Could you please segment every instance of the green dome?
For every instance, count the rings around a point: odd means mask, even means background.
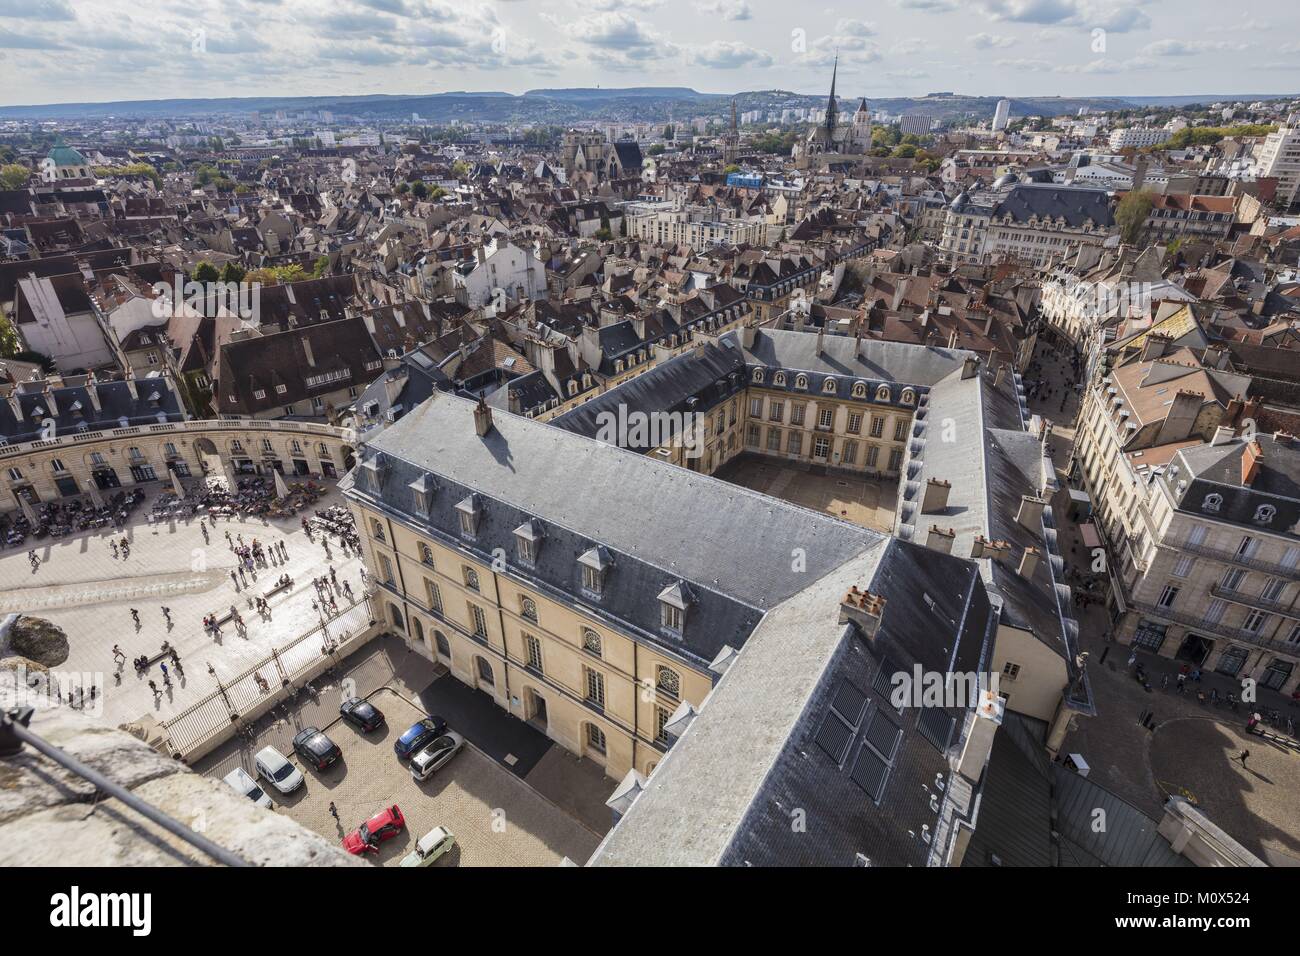
[[[49,158],[53,160],[56,166],[83,166],[87,164],[85,158],[76,150],[60,143],[50,149]]]

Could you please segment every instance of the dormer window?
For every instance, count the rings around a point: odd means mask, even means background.
[[[436,485],[431,476],[426,473],[408,485],[412,493],[412,500],[414,511],[419,514],[428,514],[431,504]]]
[[[911,405],[915,404],[915,392],[911,389],[906,389],[902,392],[901,399],[901,403],[905,405]]]
[[[1209,513],[1219,513],[1222,503],[1222,496],[1216,493],[1206,495],[1202,505],[1202,510]]]
[[[834,394],[836,391],[836,381],[832,378],[828,378],[823,383],[822,392],[828,394]]]
[[[891,394],[888,386],[881,384],[876,391],[876,400],[880,402],[889,402],[891,399]]]
[[[778,372],[774,374],[773,384],[776,386],[786,386],[786,376],[784,372]]]
[[[374,454],[360,465],[360,469],[365,481],[366,487],[372,492],[381,492],[385,469],[385,465],[382,455]]]
[[[808,379],[806,375],[800,374],[795,381],[795,387],[799,389],[808,389]]]
[[[592,596],[599,597],[603,592],[607,574],[613,562],[609,552],[602,546],[597,546],[583,553],[577,560],[582,568],[582,586],[585,592]]]
[[[694,594],[686,583],[680,580],[666,587],[658,596],[661,609],[661,627],[675,636],[680,636],[683,632],[686,613],[690,605],[694,603]]]
[[[752,376],[752,381],[757,384],[762,384],[764,381],[764,373],[762,369],[755,369]]]
[[[514,530],[517,546],[518,559],[523,563],[531,565],[535,564],[542,536],[540,523],[534,519],[529,519]]]
[[[1276,507],[1266,504],[1258,507],[1254,514],[1253,520],[1259,524],[1267,524],[1271,522],[1276,514]]]
[[[482,512],[481,497],[476,494],[472,494],[458,503],[455,507],[459,515],[461,533],[469,538],[477,535]]]
[[[867,388],[866,383],[858,382],[853,385],[851,394],[853,398],[864,399],[867,397]]]

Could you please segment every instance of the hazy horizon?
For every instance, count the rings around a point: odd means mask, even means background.
[[[722,93],[770,89],[824,95],[834,54],[840,54],[840,91],[844,96],[913,97],[943,89],[974,96],[1185,96],[1188,84],[1224,97],[1300,88],[1300,9],[1255,1],[1239,4],[1227,20],[1222,6],[1206,0],[974,0],[892,0],[867,9],[838,0],[819,8],[793,11],[778,0],[511,0],[451,5],[443,0],[336,0],[326,6],[306,0],[84,0],[0,0],[0,87],[9,106],[199,98],[394,95],[427,95],[447,91],[520,93],[537,88],[677,86]]]

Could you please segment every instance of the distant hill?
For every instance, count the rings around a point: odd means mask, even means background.
[[[535,89],[518,96],[500,91],[462,91],[407,95],[398,95],[193,98],[10,106],[0,106],[0,119],[100,119],[110,117],[127,119],[208,118],[274,112],[329,111],[340,117],[397,121],[416,113],[430,123],[465,122],[566,123],[586,120],[657,121],[699,113],[723,116],[733,95],[742,111],[824,106],[825,94],[801,94],[780,90],[750,91],[736,94],[702,93],[687,87],[596,88]],[[1219,100],[1264,99],[1281,97],[1263,94],[1250,96],[1124,97],[1012,97],[1012,116],[1074,114],[1083,106],[1098,110],[1213,102]],[[924,112],[937,119],[986,118],[992,115],[998,98],[946,93],[922,97],[868,98],[870,106],[893,113]],[[860,97],[846,95],[840,99],[842,109],[851,109]]]

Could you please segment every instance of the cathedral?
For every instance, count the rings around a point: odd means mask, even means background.
[[[802,166],[831,163],[842,157],[863,155],[870,151],[872,127],[869,111],[864,97],[849,123],[840,118],[836,92],[836,84],[838,64],[837,58],[833,70],[831,86],[824,120],[809,131],[804,143],[796,143],[792,153],[793,158]]]

